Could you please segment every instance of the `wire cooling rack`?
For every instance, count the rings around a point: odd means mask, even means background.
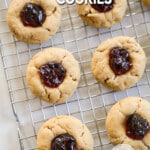
[[[121,23],[109,29],[98,29],[85,25],[81,19],[78,16],[74,5],[62,5],[62,17],[60,30],[57,33],[52,39],[45,43],[33,45],[28,45],[15,39],[6,24],[6,15],[8,6],[11,1],[4,0],[0,0],[0,50],[7,83],[14,115],[18,126],[18,137],[20,144],[20,150],[36,150],[36,138],[37,132],[44,121],[57,115],[71,115],[76,117],[86,124],[93,136],[94,140],[94,150],[109,150],[113,148],[108,139],[105,128],[105,121],[108,109],[118,100],[127,96],[139,96],[148,100],[150,100],[150,11],[141,4],[139,0],[129,0],[126,15]],[[81,69],[81,79],[77,89],[71,98],[69,98],[67,102],[57,105],[52,105],[40,100],[33,95],[31,93],[26,84],[26,68],[29,60],[34,54],[43,49],[51,46],[64,48],[70,51],[79,62]],[[96,47],[103,41],[107,39],[119,35],[124,35],[134,37],[141,45],[146,53],[147,59],[147,64],[145,72],[142,79],[134,87],[122,92],[114,92],[99,84],[97,82],[93,77],[90,68],[92,54]]]

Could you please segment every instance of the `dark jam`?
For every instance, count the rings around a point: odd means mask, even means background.
[[[40,75],[42,80],[45,85],[49,87],[54,88],[58,87],[63,81],[66,75],[66,69],[62,66],[63,65],[57,62],[50,62],[46,64],[45,64],[40,67]]]
[[[104,13],[111,10],[112,8],[113,10],[114,2],[116,0],[111,0],[113,1],[109,4],[104,3],[104,4],[91,4],[92,7],[96,10],[100,12]],[[94,3],[95,0],[92,0],[93,3]],[[97,0],[95,1],[98,3]]]
[[[76,141],[73,136],[72,136],[68,134],[62,134],[54,138],[51,145],[51,149],[54,150],[78,150]]]
[[[137,114],[134,114],[128,117],[130,118],[127,119],[126,126],[126,135],[131,138],[136,140],[140,140],[144,138],[144,136],[148,133],[146,132],[150,131],[150,127],[148,122],[147,120],[142,118],[142,117]]]
[[[114,47],[110,52],[109,57],[109,64],[111,68],[115,74],[116,75],[120,75],[124,74],[129,71],[132,67],[133,66],[130,58],[129,53],[128,51],[122,48],[118,47]]]
[[[20,17],[23,24],[25,26],[37,27],[42,26],[42,25],[46,18],[46,16],[45,12],[42,7],[36,4],[32,3],[27,3],[23,8],[21,12],[20,13]]]

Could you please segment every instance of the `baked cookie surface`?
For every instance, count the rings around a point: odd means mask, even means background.
[[[41,43],[46,41],[50,39],[57,31],[59,27],[60,23],[61,14],[61,10],[56,1],[54,0],[26,0],[22,1],[18,0],[13,0],[10,5],[7,14],[7,23],[12,32],[18,39],[27,43]]]
[[[33,94],[42,99],[51,103],[61,103],[63,102],[71,96],[77,87],[80,77],[80,71],[79,64],[75,59],[71,53],[66,50],[58,48],[46,48],[45,50],[41,51],[35,55],[33,57],[28,64],[26,76],[28,85]]]
[[[141,0],[144,5],[148,7],[150,7],[150,0]]]
[[[55,145],[56,139],[54,142],[54,139],[59,136],[60,138],[60,135],[64,137],[62,138],[65,138],[66,134],[72,136],[72,140],[69,141],[74,141],[74,144],[69,143],[73,146],[71,147],[78,150],[93,150],[93,139],[91,134],[87,127],[79,120],[74,117],[70,116],[58,116],[56,117],[51,119],[45,122],[40,129],[37,136],[37,144],[38,150],[51,150],[51,148],[54,143]],[[66,141],[66,144],[60,146],[65,146],[70,145]],[[59,148],[55,146],[55,149],[59,149],[60,147]],[[63,139],[59,139],[59,141],[61,140]],[[57,146],[61,143],[57,144]],[[71,149],[70,147],[67,149]]]
[[[105,7],[105,3],[104,5],[97,4],[99,5],[93,4],[95,5],[87,4],[80,4],[82,5],[77,4],[77,11],[79,15],[82,19],[84,21],[89,25],[93,26],[97,28],[108,28],[122,21],[124,15],[126,11],[127,4],[127,0],[114,0],[112,4]]]
[[[150,146],[150,127],[149,127],[147,128],[148,125],[146,124],[149,124],[150,126],[150,104],[149,102],[138,97],[127,97],[129,98],[125,98],[119,101],[109,110],[106,120],[106,128],[108,136],[112,144],[128,144],[132,146],[134,150],[149,150]],[[134,132],[133,131],[127,132],[127,127],[129,126],[137,132],[132,133]],[[134,115],[134,117],[135,117],[129,125],[129,118]],[[139,115],[142,119],[142,123],[141,120],[138,120],[136,115]],[[146,132],[146,134],[144,136],[142,132]],[[131,133],[133,134],[131,137]],[[147,129],[146,128],[149,130],[145,131]],[[144,127],[143,128],[143,129],[140,128]],[[127,125],[128,122],[128,126]],[[141,136],[142,134],[142,138]]]
[[[107,40],[101,43],[96,50],[93,55],[92,61],[91,64],[91,69],[93,74],[97,81],[110,88],[114,90],[124,90],[134,85],[142,76],[145,68],[146,62],[146,57],[144,52],[139,44],[132,38],[124,36],[118,36],[120,37],[115,37]]]

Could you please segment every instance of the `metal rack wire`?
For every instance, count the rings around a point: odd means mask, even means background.
[[[83,22],[78,16],[75,9],[75,5],[62,5],[62,20],[60,29],[54,37],[46,43],[33,45],[28,45],[17,40],[10,32],[6,24],[6,13],[10,1],[4,0],[0,0],[0,50],[6,78],[8,85],[8,89],[15,118],[18,125],[18,137],[20,144],[20,150],[36,150],[36,138],[37,132],[43,122],[52,117],[63,114],[72,115],[80,119],[84,123],[85,123],[90,130],[93,136],[95,142],[94,147],[95,150],[109,150],[113,147],[108,140],[105,128],[105,121],[108,109],[118,100],[127,96],[139,96],[148,100],[150,100],[150,51],[149,53],[150,45],[150,12],[147,8],[143,7],[139,0],[129,0],[128,3],[127,13],[121,23],[109,29],[96,29],[86,25]],[[72,52],[75,57],[79,62],[81,67],[81,79],[78,88],[70,99],[65,103],[57,105],[52,105],[40,100],[32,95],[26,84],[26,69],[29,59],[37,52],[49,46],[59,47],[64,48]],[[145,72],[142,79],[134,87],[122,92],[114,92],[99,84],[96,81],[91,74],[90,65],[92,54],[96,47],[104,40],[119,35],[124,35],[134,37],[141,45],[146,53],[147,59],[147,64]]]

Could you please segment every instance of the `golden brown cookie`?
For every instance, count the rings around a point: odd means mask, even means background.
[[[44,123],[40,129],[37,136],[37,144],[38,150],[55,150],[60,149],[60,146],[65,147],[69,149],[71,149],[70,147],[74,148],[72,149],[85,150],[93,150],[93,139],[91,134],[87,127],[79,120],[74,117],[70,116],[58,116],[56,117],[51,119]]]
[[[108,28],[122,21],[124,15],[126,11],[127,4],[127,0],[113,0],[111,4],[108,5],[104,4],[103,5],[99,4],[81,4],[77,4],[77,11],[79,15],[83,20],[84,21],[89,25],[93,26],[97,28]]]
[[[61,103],[63,102],[71,96],[75,90],[78,84],[80,77],[80,71],[79,64],[75,59],[71,53],[66,50],[58,48],[46,48],[45,50],[41,51],[34,56],[33,57],[28,64],[26,76],[27,78],[27,82],[30,89],[36,96],[46,101],[53,103]]]
[[[112,144],[128,144],[132,146],[134,150],[149,150],[150,148],[150,104],[149,102],[138,97],[128,97],[118,101],[109,111],[106,120],[106,128],[108,136]]]
[[[144,52],[140,45],[132,38],[124,36],[118,36],[120,37],[115,37],[107,40],[101,43],[96,50],[93,55],[92,61],[91,64],[91,68],[94,76],[97,80],[99,82],[114,90],[124,90],[132,86],[138,82],[138,81],[142,76],[145,69],[146,61],[146,57]]]
[[[150,0],[141,0],[144,5],[148,7],[150,7]]]
[[[22,0],[24,1],[18,0],[13,0],[10,5],[7,14],[7,22],[9,27],[13,33],[18,39],[27,43],[40,43],[44,42],[48,40],[55,34],[59,27],[60,23],[61,14],[61,10],[56,1],[54,0]]]

